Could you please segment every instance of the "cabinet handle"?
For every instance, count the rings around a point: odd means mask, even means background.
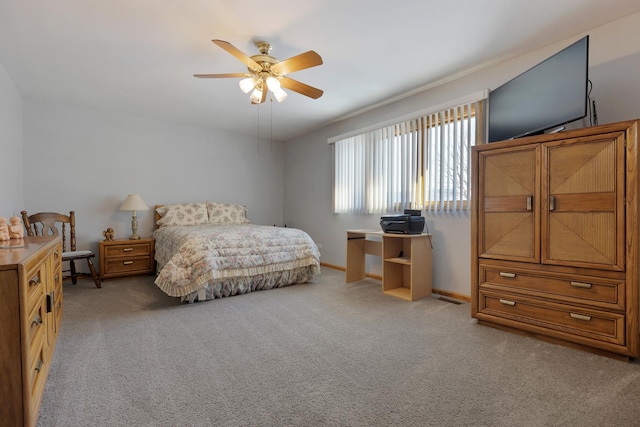
[[[515,306],[516,304],[516,302],[503,299],[500,299],[499,302],[504,305],[511,306]]]
[[[133,248],[123,248],[122,251],[124,252],[128,252],[133,251]]]
[[[133,261],[125,261],[124,260],[123,265],[128,265],[133,264]]]
[[[36,276],[29,280],[29,286],[35,286],[40,284],[41,282],[40,277],[41,276],[37,275]]]
[[[556,201],[554,196],[550,196],[549,201],[549,211],[554,211],[555,209],[555,207]]]
[[[46,311],[47,313],[51,313],[53,311],[54,295],[54,291],[50,291],[52,292],[46,296],[47,309]]]
[[[591,316],[582,315],[574,313],[570,313],[571,318],[578,320],[586,321],[590,321],[591,320]]]
[[[532,211],[533,209],[533,196],[527,196],[526,201],[526,210],[528,211]]]
[[[505,272],[501,272],[498,274],[502,277],[509,278],[515,278],[516,276],[516,274],[514,273]]]
[[[32,321],[31,326],[32,327],[38,326],[38,325],[42,323],[42,319],[41,319],[40,315],[36,315]]]
[[[570,284],[573,287],[585,289],[591,289],[592,285],[593,284],[581,282],[571,281]]]
[[[41,369],[43,364],[43,362],[40,358],[37,363],[35,368],[33,369],[37,372],[40,372]]]

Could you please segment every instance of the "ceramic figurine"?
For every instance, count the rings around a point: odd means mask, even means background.
[[[105,237],[105,241],[113,241],[114,239],[114,230],[110,227],[106,229],[108,230],[103,231],[103,236]]]
[[[8,228],[9,234],[10,239],[22,239],[24,235],[24,228],[20,219],[18,216],[11,216],[10,219],[10,224]]]
[[[8,227],[6,218],[2,217],[0,217],[0,241],[3,241],[10,240],[9,231],[9,227]]]

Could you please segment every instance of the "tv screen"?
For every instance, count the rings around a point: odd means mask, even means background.
[[[589,35],[581,39],[489,93],[488,122],[488,141],[492,142],[536,134],[587,116],[588,78],[588,57]]]

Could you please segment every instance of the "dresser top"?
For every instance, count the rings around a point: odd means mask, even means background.
[[[60,240],[60,236],[37,236],[35,237],[26,237],[22,239],[13,239],[6,241],[0,241],[0,270],[13,269],[19,264],[23,264],[31,257],[44,247],[55,244]]]

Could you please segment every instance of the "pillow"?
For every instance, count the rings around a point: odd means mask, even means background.
[[[206,203],[186,203],[182,204],[166,205],[155,210],[163,217],[156,223],[160,226],[170,226],[177,225],[181,226],[206,224],[208,221],[208,216]]]
[[[247,211],[246,207],[241,205],[227,204],[212,202],[206,202],[207,207],[209,223],[216,224],[242,224],[251,222],[246,217]]]

